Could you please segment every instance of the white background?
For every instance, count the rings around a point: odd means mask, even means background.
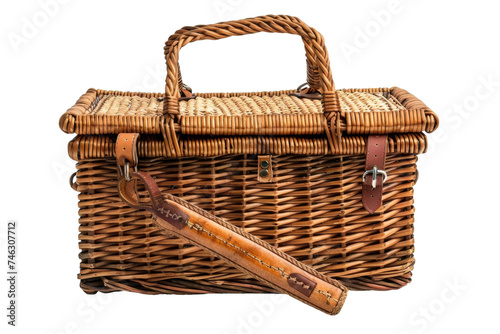
[[[498,283],[499,201],[498,138],[500,90],[499,9],[494,1],[369,0],[363,1],[272,1],[228,0],[189,1],[109,1],[30,0],[3,2],[0,9],[1,36],[0,172],[1,179],[0,234],[0,268],[6,273],[6,223],[9,218],[19,220],[19,269],[18,328],[6,326],[7,284],[3,278],[0,285],[1,332],[16,333],[167,333],[306,333],[498,333],[499,291]],[[325,35],[337,88],[400,86],[412,92],[442,117],[439,131],[429,135],[429,152],[419,159],[420,180],[415,188],[416,222],[416,264],[412,283],[397,292],[351,292],[341,313],[333,318],[284,296],[275,301],[268,295],[145,296],[131,293],[86,296],[79,288],[77,193],[70,189],[66,180],[75,169],[67,154],[67,142],[73,137],[58,130],[58,118],[90,87],[114,90],[163,91],[164,83],[163,42],[181,26],[210,23],[267,14],[287,14],[299,17]],[[305,59],[300,37],[278,34],[260,34],[215,42],[205,41],[189,45],[180,53],[184,80],[197,91],[251,91],[295,88],[305,80]]]

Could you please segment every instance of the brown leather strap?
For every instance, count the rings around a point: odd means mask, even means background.
[[[337,281],[329,278],[258,238],[231,224],[181,199],[168,194],[162,195],[154,179],[146,173],[139,172],[132,174],[132,182],[121,178],[118,187],[120,195],[125,202],[132,207],[147,210],[153,213],[155,225],[164,233],[168,235],[174,234],[210,252],[224,261],[276,289],[329,314],[336,314],[340,311],[347,294],[347,289]],[[147,201],[141,201],[134,185],[136,181],[143,183],[149,194]]]
[[[321,99],[322,97],[322,95],[318,93],[316,94],[297,93],[296,93],[290,93],[289,96],[292,96],[300,98],[313,99]]]
[[[138,159],[137,151],[136,147],[136,143],[139,137],[139,133],[120,133],[117,138],[116,147],[116,155],[118,164],[123,167],[128,162],[130,167],[133,167],[137,165]]]
[[[150,211],[156,214],[160,218],[167,222],[174,227],[179,230],[185,227],[189,220],[189,216],[184,212],[170,205],[164,201],[161,193],[153,178],[146,174],[140,172],[132,174],[135,178],[139,178],[144,184],[149,194],[149,201],[150,205],[139,202],[139,197],[136,190],[137,190],[136,179],[128,181],[124,178],[120,179],[118,184],[120,197],[131,207]]]
[[[363,176],[364,179],[362,191],[362,202],[365,208],[372,214],[382,205],[383,183],[384,182],[386,150],[387,140],[387,135],[369,135],[367,142],[367,148],[365,168],[366,170]],[[376,173],[375,187],[373,187],[374,176]]]

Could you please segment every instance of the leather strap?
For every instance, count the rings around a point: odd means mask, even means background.
[[[168,194],[162,195],[154,179],[148,173],[138,172],[132,174],[132,180],[128,181],[123,177],[119,179],[118,188],[121,197],[130,207],[147,210],[154,214],[153,219],[156,226],[166,235],[175,235],[208,251],[222,260],[272,287],[324,312],[330,314],[336,314],[340,311],[347,294],[347,289],[338,282],[327,277],[260,239],[229,223],[181,199]],[[141,200],[136,190],[135,182],[141,182],[149,193],[149,198],[145,201]]]
[[[300,98],[313,99],[322,99],[322,95],[320,94],[313,94],[295,93],[290,93],[289,96],[292,96]]]
[[[365,167],[366,171],[364,177],[362,192],[362,202],[365,208],[372,214],[382,205],[383,184],[384,178],[383,174],[385,166],[387,139],[387,135],[369,135],[367,141],[366,160]],[[376,173],[376,187],[373,187],[373,178]]]
[[[116,147],[116,154],[118,165],[124,167],[128,161],[130,167],[136,166],[138,162],[138,158],[136,146],[137,141],[139,137],[139,133],[120,133],[117,138]]]
[[[155,213],[160,218],[179,230],[185,227],[189,220],[189,216],[184,212],[170,205],[164,201],[161,193],[156,183],[152,177],[147,174],[138,172],[131,175],[139,179],[144,183],[145,187],[149,194],[149,204],[140,203],[137,191],[136,179],[128,181],[124,178],[120,178],[118,186],[120,196],[130,207],[138,209],[147,210]]]

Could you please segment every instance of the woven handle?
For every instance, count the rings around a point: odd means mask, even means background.
[[[121,198],[131,207],[151,211],[154,215],[153,220],[162,233],[169,235],[174,234],[206,250],[232,266],[237,268],[266,284],[328,314],[338,314],[346,298],[347,290],[342,284],[325,276],[269,244],[255,237],[241,229],[183,200],[168,194],[162,195],[154,179],[147,173],[138,172],[132,174],[133,179],[128,182],[123,176],[119,181],[118,188]],[[145,201],[140,199],[136,182],[142,183],[146,188],[149,194],[149,199]]]
[[[301,36],[305,47],[308,67],[308,74],[307,79],[310,87],[319,90],[323,97],[323,110],[328,119],[330,113],[337,111],[337,103],[328,54],[322,35],[314,29],[295,17],[270,15],[246,19],[199,26],[182,28],[169,38],[165,46],[165,54],[167,69],[166,90],[166,103],[164,103],[164,113],[173,116],[179,115],[178,99],[180,98],[180,85],[182,88],[182,82],[179,65],[179,53],[181,48],[191,42],[208,39],[213,40],[262,32],[287,33]]]
[[[311,54],[312,48],[306,46],[305,49],[306,54],[307,74],[307,82],[309,86],[312,90],[320,90],[320,80],[317,66],[315,62],[314,56]],[[180,36],[184,36],[186,32],[192,31],[201,28],[206,28],[208,25],[198,25],[194,26],[186,26],[178,30],[173,34],[169,38],[166,43],[164,48],[165,52],[165,58],[168,59],[168,51],[174,42],[177,42]],[[282,15],[284,16],[278,16],[277,18],[282,20],[289,21],[299,24],[304,24],[301,20],[295,17]],[[178,84],[180,91],[184,86],[180,69],[180,66],[178,66]],[[305,44],[308,41],[304,41]]]

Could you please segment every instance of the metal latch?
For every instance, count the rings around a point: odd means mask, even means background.
[[[258,156],[258,181],[261,182],[266,183],[273,182],[273,174],[272,163],[272,159],[270,155],[265,155],[267,156]]]

